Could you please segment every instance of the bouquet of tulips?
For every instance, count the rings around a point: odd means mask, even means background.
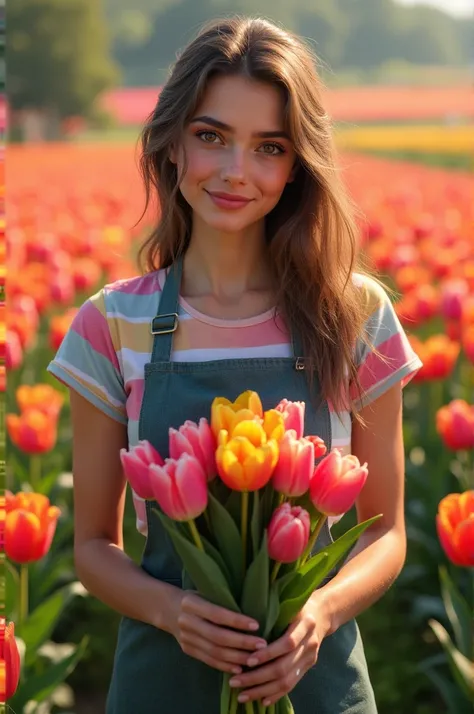
[[[273,409],[264,411],[258,394],[247,390],[233,402],[220,397],[212,401],[210,421],[204,417],[197,423],[187,421],[178,429],[169,429],[169,458],[163,459],[149,442],[143,441],[128,451],[122,449],[121,458],[126,476],[138,496],[158,502],[156,513],[170,537],[184,568],[183,583],[214,604],[245,614],[259,622],[261,636],[271,642],[281,635],[315,590],[355,544],[359,537],[379,516],[358,525],[317,553],[313,553],[316,540],[328,517],[343,514],[352,507],[367,478],[367,464],[361,465],[355,455],[342,456],[337,448],[327,454],[326,446],[319,436],[303,436],[305,403],[284,400]],[[221,714],[254,713],[253,703],[238,704],[238,691],[231,690],[228,675],[223,675]],[[269,710],[284,714],[294,711],[289,698],[285,697]],[[268,710],[259,702],[259,714]]]

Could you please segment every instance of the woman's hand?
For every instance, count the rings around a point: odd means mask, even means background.
[[[316,663],[321,642],[330,633],[330,617],[323,598],[316,592],[295,619],[283,636],[265,648],[247,658],[246,664],[255,669],[232,678],[229,685],[242,689],[238,699],[242,702],[253,700],[263,700],[264,706],[269,706],[291,691],[306,672]]]
[[[193,592],[182,592],[175,615],[175,621],[170,629],[185,653],[220,671],[235,674],[240,674],[251,653],[255,653],[260,648],[264,648],[268,645],[264,639],[247,633],[260,629],[258,623],[246,616],[212,604]]]

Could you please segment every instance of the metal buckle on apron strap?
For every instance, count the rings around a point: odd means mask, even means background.
[[[305,362],[303,357],[298,357],[295,362],[295,364],[294,366],[296,371],[303,371],[305,368]]]
[[[168,314],[158,315],[154,317],[151,323],[150,331],[152,335],[165,334],[169,334],[175,332],[178,326],[178,313],[170,313]]]

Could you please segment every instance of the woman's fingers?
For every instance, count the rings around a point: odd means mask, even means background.
[[[181,632],[187,631],[191,632],[203,639],[220,646],[243,651],[243,663],[248,659],[248,651],[253,652],[260,648],[266,648],[266,641],[255,636],[247,635],[241,632],[227,629],[222,626],[218,626],[193,614],[182,613],[178,621]]]
[[[235,674],[240,668],[238,665],[227,662],[214,657],[208,652],[200,648],[199,646],[190,644],[187,645],[182,643],[181,646],[184,653],[196,659],[217,670],[231,674]]]
[[[305,659],[305,649],[302,645],[298,650],[252,672],[233,676],[230,686],[239,686],[242,690],[239,696],[239,701],[243,702],[251,700],[263,700],[265,706],[275,702],[293,689],[306,670]],[[236,682],[242,682],[237,685]]]
[[[191,650],[198,650],[204,652],[208,656],[226,666],[225,670],[237,674],[241,673],[243,667],[247,656],[246,652],[220,646],[215,644],[192,633],[183,633],[181,644],[182,649],[189,655]]]
[[[189,593],[184,596],[182,603],[182,610],[196,615],[217,625],[234,629],[246,631],[257,631],[259,628],[259,623],[245,615],[228,610],[210,603],[196,595]]]

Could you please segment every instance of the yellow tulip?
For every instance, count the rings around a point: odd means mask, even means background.
[[[278,458],[278,445],[276,441],[270,440],[257,447],[246,436],[237,436],[218,446],[216,457],[217,470],[221,478],[228,487],[234,490],[245,492],[258,490],[267,484],[274,471]],[[255,430],[253,436],[258,435]]]
[[[283,414],[274,409],[264,412],[263,423],[263,427],[268,439],[273,439],[279,443],[285,434],[285,426]]]
[[[243,393],[233,402],[223,397],[218,397],[214,399],[211,407],[211,428],[217,440],[221,430],[226,430],[231,436],[236,425],[243,421],[255,421],[259,422],[263,417],[263,409],[260,398],[257,393],[249,390]]]

